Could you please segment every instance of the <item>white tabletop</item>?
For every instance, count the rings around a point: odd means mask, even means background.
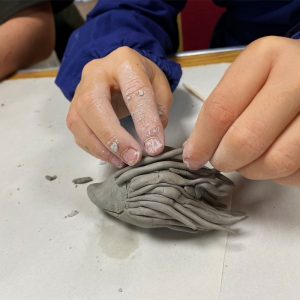
[[[300,279],[300,214],[299,189],[285,188],[266,182],[251,182],[234,175],[236,186],[233,202],[233,207],[244,211],[250,216],[247,220],[236,225],[242,231],[235,236],[218,233],[193,235],[164,230],[141,230],[118,222],[100,212],[89,200],[86,194],[86,185],[75,186],[71,180],[77,177],[90,176],[96,181],[103,181],[113,170],[77,148],[65,125],[68,104],[54,84],[52,79],[31,79],[5,82],[0,84],[0,120],[1,150],[0,165],[2,173],[0,179],[0,299],[216,299],[299,299],[300,293],[298,286]],[[166,133],[169,146],[180,146],[190,133],[201,105],[199,101],[180,88],[175,94],[175,100],[170,123]],[[192,84],[197,80],[202,93],[212,89],[227,66],[217,65],[185,69],[183,80]],[[45,179],[45,175],[57,175],[57,179],[50,182]]]

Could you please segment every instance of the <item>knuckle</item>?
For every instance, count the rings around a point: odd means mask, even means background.
[[[149,110],[138,106],[134,108],[133,107],[131,115],[133,119],[135,126],[137,132],[140,136],[142,139],[142,136],[148,136],[148,132],[152,132],[153,134],[156,133],[157,135],[162,132],[163,128],[162,127],[161,119],[158,114],[154,113],[154,112]]]
[[[95,70],[98,69],[99,65],[101,65],[101,59],[94,59],[90,61],[83,67],[82,73],[82,77],[84,77],[89,76],[92,72],[93,74]]]
[[[96,110],[101,110],[101,105],[100,100],[97,96],[97,94],[92,92],[93,91],[84,91],[79,95],[78,96],[78,100],[76,104],[78,112],[82,113],[86,112],[87,113],[92,112]]]
[[[66,121],[67,126],[70,131],[73,132],[75,131],[76,124],[78,123],[79,119],[76,113],[74,113],[71,111],[70,111],[67,116]]]
[[[86,111],[86,109],[90,107],[91,103],[90,105],[89,99],[86,94],[82,94],[78,96],[78,100],[76,104],[77,110],[80,114],[81,114]]]
[[[267,57],[276,57],[281,54],[279,53],[284,53],[284,55],[290,46],[290,44],[289,39],[283,37],[275,36],[267,36],[258,39],[249,44],[250,45],[246,48],[248,49],[252,49],[256,51],[258,55],[263,55]]]
[[[226,126],[226,127],[233,123],[236,117],[234,112],[228,107],[224,103],[226,99],[225,98],[224,100],[225,96],[219,95],[217,96],[220,100],[217,101],[215,100],[205,102],[204,106],[203,107],[203,112],[218,126]]]
[[[117,138],[113,134],[109,129],[110,128],[103,127],[101,131],[101,142],[106,144],[110,147],[113,142],[114,144],[114,142],[118,144]]]
[[[265,52],[265,51],[269,51],[269,49],[272,49],[277,47],[278,46],[278,42],[281,41],[282,38],[277,36],[273,36],[271,35],[269,36],[261,37],[249,44],[248,48],[254,48],[257,50]]]
[[[266,147],[266,143],[264,139],[261,138],[259,133],[256,130],[250,129],[246,127],[232,127],[228,132],[229,143],[235,151],[239,152],[243,151],[245,154],[246,152],[248,157],[254,157],[263,152]]]
[[[143,68],[144,68],[144,57],[136,51],[127,46],[122,46],[117,49],[111,53],[111,54],[104,58],[105,62],[110,60],[114,65],[114,66],[118,71],[119,75],[122,74],[127,73],[129,69],[132,69],[136,67]]]
[[[123,46],[118,48],[113,52],[116,53],[119,55],[123,55],[127,57],[129,55],[131,55],[136,53],[138,53],[129,47],[127,46]]]
[[[293,157],[291,153],[286,149],[284,150],[274,150],[270,152],[268,160],[267,167],[273,172],[279,176],[287,176],[297,171],[299,166],[298,166],[297,162]]]
[[[137,78],[129,78],[126,83],[126,86],[124,90],[125,94],[125,99],[128,100],[129,100],[134,97],[139,96],[139,94],[140,92],[140,95],[144,95],[145,92],[149,93],[150,91],[149,87],[141,80]]]

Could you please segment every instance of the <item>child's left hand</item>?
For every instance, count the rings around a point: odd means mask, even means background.
[[[237,171],[247,178],[252,179],[271,179],[281,184],[300,186],[300,48],[300,41],[279,37],[266,37],[258,40],[249,45],[230,67],[221,81],[203,106],[192,134],[185,144],[184,149],[184,160],[191,169],[196,169],[210,160],[215,168],[223,172]]]

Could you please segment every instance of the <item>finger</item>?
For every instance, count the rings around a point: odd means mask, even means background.
[[[192,169],[196,169],[202,166],[210,159],[217,148],[222,138],[233,123],[245,109],[264,84],[268,76],[271,67],[271,63],[270,59],[266,59],[266,55],[263,50],[253,50],[253,46],[250,45],[236,60],[229,68],[224,75],[221,81],[206,101],[199,115],[193,131],[190,137],[184,145],[184,150],[183,155],[185,163]]]
[[[214,155],[211,162],[219,171],[229,172],[243,167],[255,160],[263,154],[296,116],[300,110],[299,91],[299,83],[289,77],[283,77],[281,73],[283,69],[281,65],[276,64],[273,68],[264,86],[254,98],[247,108],[232,125],[223,138]],[[291,70],[298,66],[286,66],[288,74],[297,74],[299,70]]]
[[[268,151],[255,161],[239,170],[242,175],[250,179],[273,179],[278,178],[287,177],[291,175],[297,171],[300,167],[300,134],[299,136],[300,128],[300,115],[299,115],[278,138],[270,148]]]
[[[122,119],[130,115],[130,114],[122,96],[120,92],[119,91],[117,92],[113,92],[112,95],[112,101],[111,101],[113,109],[115,112],[115,113],[119,119]]]
[[[300,170],[298,170],[298,171],[291,175],[287,177],[278,179],[279,180],[275,180],[276,183],[283,185],[292,186],[296,186],[300,187]]]
[[[83,121],[76,112],[71,109],[67,117],[67,123],[68,127],[73,134],[76,142],[83,150],[89,153],[99,159],[108,162],[112,164],[118,168],[121,168],[125,165],[122,161],[108,150],[106,148],[99,140],[96,136],[91,130]]]
[[[142,152],[140,146],[137,142],[121,125],[111,105],[110,99],[111,97],[109,80],[102,74],[98,74],[97,78],[95,83],[93,78],[87,76],[84,81],[81,82],[81,86],[75,94],[75,103],[78,113],[88,126],[107,149],[124,162],[129,165],[135,165],[141,158],[141,154]]]
[[[166,128],[167,124],[168,124],[169,114],[172,106],[173,100],[173,95],[168,81],[165,75],[162,71],[159,70],[154,77],[152,84],[154,92],[159,116],[161,121],[164,128]]]
[[[90,147],[85,145],[83,141],[82,143],[80,140],[75,140],[76,144],[83,150],[89,154],[97,158],[101,161],[106,162],[111,164],[117,168],[122,168],[126,165],[120,159],[114,156],[109,152],[108,153],[107,157],[105,160],[106,155],[103,155],[103,158],[99,156],[90,149]],[[104,145],[103,147],[105,148]],[[111,157],[108,156],[110,155]]]
[[[143,143],[146,152],[150,155],[156,155],[162,152],[164,147],[164,130],[159,115],[155,100],[155,94],[147,73],[144,66],[142,66],[140,60],[138,60],[129,62],[125,62],[116,74],[116,80],[119,85],[125,102],[130,112],[138,135]]]

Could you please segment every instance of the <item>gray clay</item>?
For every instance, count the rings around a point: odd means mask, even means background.
[[[63,218],[71,218],[77,215],[78,213],[79,215],[79,211],[75,210],[72,211],[67,215]]]
[[[50,176],[52,175],[46,175],[45,178],[49,181],[53,181],[57,179],[57,176],[56,175]]]
[[[144,228],[155,228],[166,227],[175,230],[191,232],[218,230],[230,231],[229,226],[245,218],[244,213],[228,211],[222,201],[228,194],[228,186],[234,185],[229,179],[216,170],[204,167],[196,171],[190,171],[182,161],[182,149],[175,149],[155,157],[145,157],[137,166],[123,168],[115,173],[102,183],[95,183],[88,186],[88,195],[92,202],[107,213],[125,222]]]
[[[77,178],[72,180],[73,183],[76,184],[83,184],[93,181],[93,178],[89,177],[80,177],[82,178]]]

